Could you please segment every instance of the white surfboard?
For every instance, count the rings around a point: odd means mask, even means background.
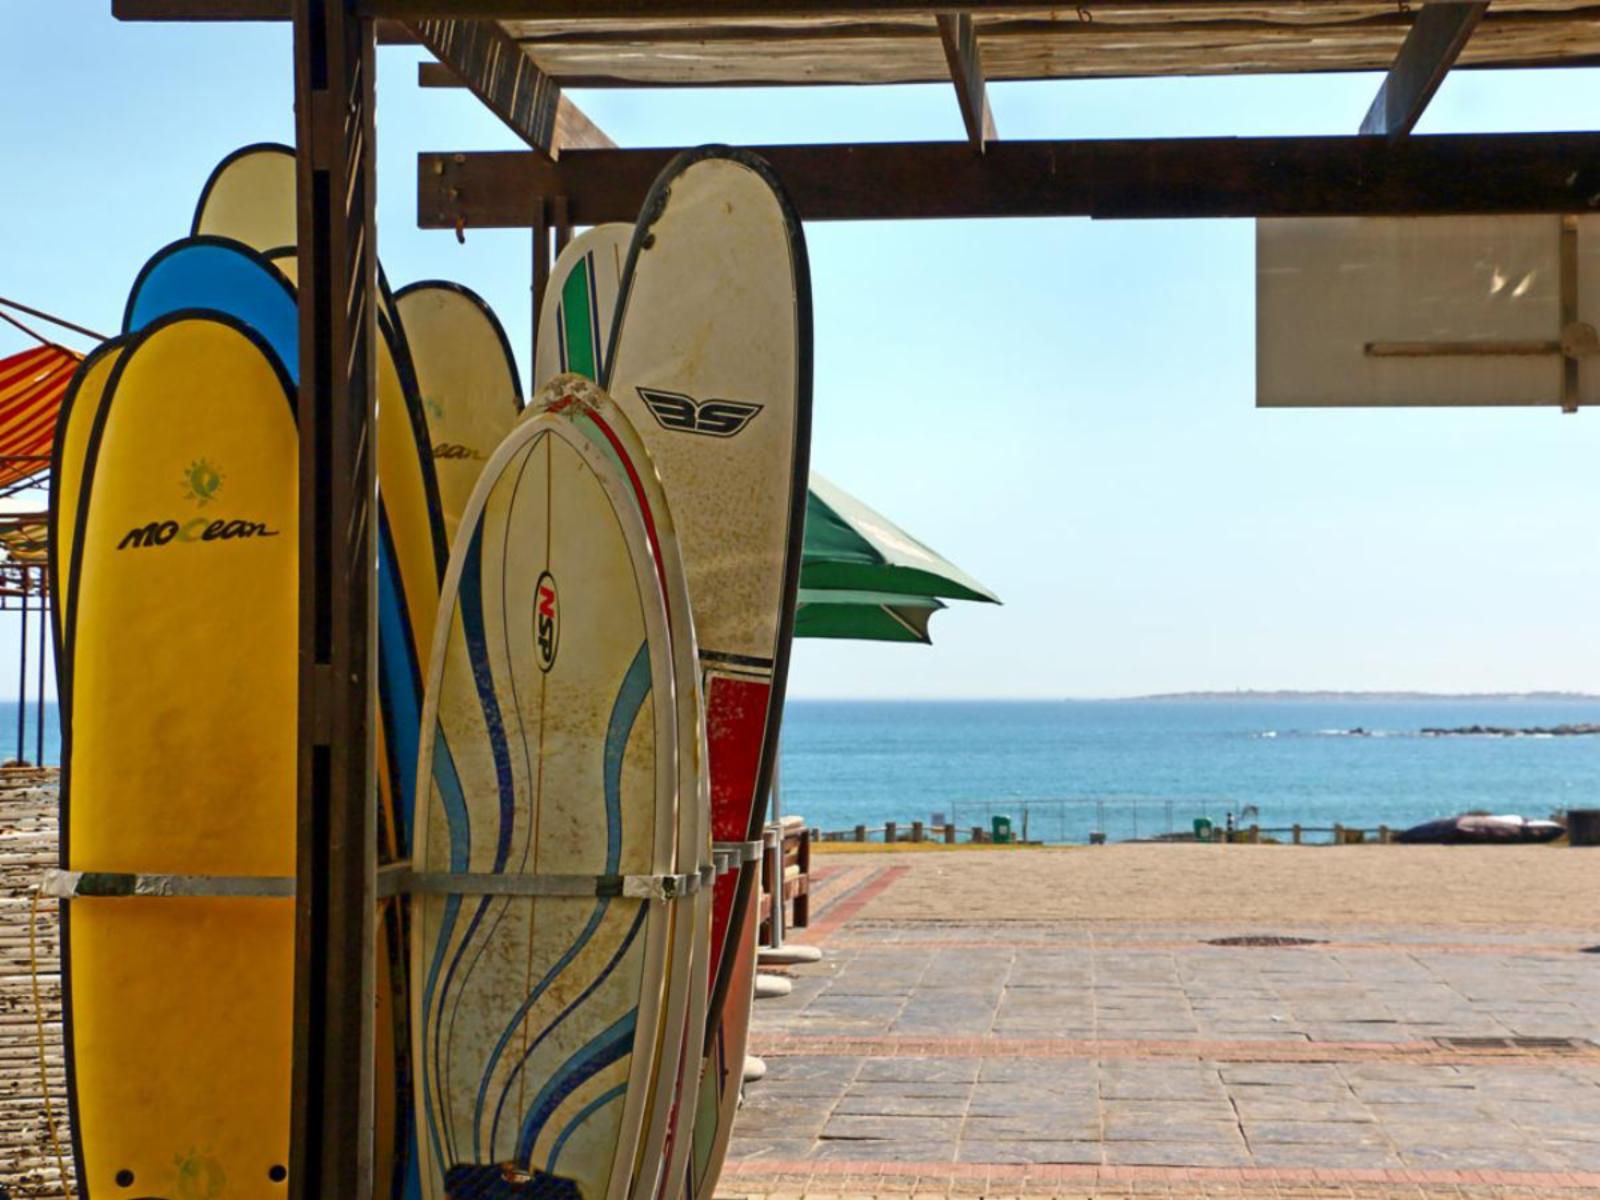
[[[704,716],[695,637],[686,581],[673,516],[641,438],[623,413],[598,386],[578,375],[564,375],[547,382],[528,412],[557,411],[574,421],[607,457],[616,460],[631,483],[658,560],[667,607],[678,687],[679,787],[677,871],[700,874],[705,885],[692,904],[674,909],[673,939],[657,1065],[651,1089],[651,1105],[636,1162],[632,1195],[653,1196],[674,1165],[681,1165],[689,1144],[701,1077],[698,1051],[706,1025],[712,865]]]
[[[626,1194],[646,1112],[659,1035],[672,912],[690,889],[674,872],[678,770],[677,706],[671,642],[656,555],[628,480],[570,420],[548,412],[523,421],[493,454],[465,510],[446,578],[424,706],[413,904],[414,1055],[424,1197],[544,1195],[619,1200]]]
[[[519,418],[523,404],[521,387],[508,338],[492,309],[471,289],[448,281],[428,280],[409,284],[394,294],[394,307],[403,326],[417,380],[417,388],[425,420],[447,538],[451,540],[485,462]]]
[[[694,611],[706,700],[713,837],[720,842],[749,842],[759,836],[776,757],[801,557],[811,418],[811,322],[809,274],[800,222],[768,166],[754,155],[734,149],[707,147],[677,155],[653,185],[631,240],[602,369],[602,384],[643,435],[676,515]],[[726,1034],[729,1001],[745,907],[754,902],[753,861],[740,877],[720,880],[713,903],[712,985],[707,1044]],[[695,1183],[687,1171],[665,1196],[670,1200]],[[703,1177],[714,1188],[716,1167]]]

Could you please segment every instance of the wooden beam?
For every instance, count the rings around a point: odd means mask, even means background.
[[[442,20],[417,20],[408,28],[433,55],[460,79],[487,108],[536,151],[552,156],[555,145],[556,114],[561,95],[559,86],[542,73],[530,56],[493,21]]]
[[[938,14],[937,21],[941,39],[969,140],[981,154],[987,143],[997,137],[989,104],[972,14],[968,12]]]
[[[665,0],[362,0],[363,11],[370,16],[409,20],[428,18],[482,19],[486,18],[561,19],[650,17],[684,19],[754,17],[856,16],[877,13],[933,13],[950,6],[927,0]],[[255,20],[287,19],[291,0],[112,0],[112,12],[118,19],[140,21],[179,20]],[[1237,0],[1094,0],[1095,9],[1126,7],[1188,9],[1238,9]],[[1041,0],[967,0],[959,7],[979,12],[1039,12]],[[1279,0],[1289,6],[1312,8],[1326,0]]]
[[[371,23],[357,16],[354,0],[293,0],[298,227],[299,383],[299,597],[296,932],[289,1200],[371,1196],[372,1174],[376,833],[374,668],[376,554],[375,463],[378,282],[375,249],[374,47]]]
[[[1461,2],[1457,0],[1430,0],[1419,11],[1396,58],[1360,126],[1361,134],[1397,137],[1409,134],[1488,9],[1488,2]]]
[[[556,156],[567,149],[607,149],[616,147],[616,143],[602,130],[566,95],[562,93],[557,104],[552,152]],[[420,62],[418,66],[418,86],[424,88],[464,88],[465,84],[451,69],[439,62]]]
[[[581,21],[586,18],[636,18],[698,20],[750,17],[765,18],[858,17],[968,11],[978,14],[1036,13],[1050,9],[1039,0],[963,0],[957,5],[930,0],[359,0],[364,15],[408,21],[427,18],[557,20]],[[112,0],[112,12],[118,19],[138,21],[183,20],[252,20],[287,19],[291,0]],[[1133,9],[1239,17],[1239,0],[1094,0],[1084,7],[1097,11]],[[1283,8],[1310,11],[1326,6],[1326,0],[1275,0]]]
[[[126,21],[158,21],[179,20],[234,21],[289,20],[291,15],[291,0],[112,0],[111,8],[114,18]]]
[[[999,141],[979,157],[963,142],[756,147],[782,179],[803,219],[816,220],[1079,216],[1106,218],[1195,218],[1332,215],[1422,215],[1594,211],[1600,207],[1600,134],[1568,133],[1427,136],[1396,141],[1361,137],[1043,141]],[[677,149],[570,151],[558,164],[524,152],[419,155],[419,224],[423,227],[528,227],[530,195],[565,195],[574,225],[634,220],[650,184]]]

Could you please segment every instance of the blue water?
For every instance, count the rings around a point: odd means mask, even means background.
[[[1328,703],[1306,701],[906,702],[792,701],[785,714],[780,781],[782,809],[826,830],[930,820],[937,812],[963,829],[1006,813],[1019,828],[1026,808],[1033,839],[1082,843],[1096,829],[1115,840],[1188,828],[1202,815],[1217,824],[1253,805],[1243,825],[1400,827],[1477,808],[1544,818],[1556,810],[1600,805],[1600,737],[1419,737],[1422,727],[1478,724],[1523,727],[1600,721],[1600,702],[1443,701],[1423,703],[1376,701]],[[1350,736],[1358,726],[1375,736]]]
[[[1543,818],[1560,809],[1600,806],[1600,737],[1529,738],[1420,737],[1423,726],[1501,725],[1517,727],[1600,721],[1600,703],[1444,702],[848,702],[796,700],[787,705],[780,779],[782,809],[826,830],[930,820],[936,812],[963,828],[1006,814],[1019,826],[1026,808],[1031,838],[1079,843],[1100,829],[1113,840],[1188,828],[1202,815],[1217,824],[1253,805],[1244,825],[1400,827],[1477,808]],[[17,705],[0,700],[0,760],[16,756]],[[46,709],[44,761],[59,762],[59,738],[53,704]],[[35,760],[36,709],[26,712],[24,759]],[[1358,726],[1374,736],[1350,736]]]
[[[18,703],[14,700],[0,700],[0,762],[18,758],[30,763],[36,763],[39,736],[37,703],[30,700],[23,715],[21,749],[19,754],[18,723]],[[43,736],[43,761],[47,764],[58,764],[60,760],[60,742],[56,706],[52,700],[45,706]]]

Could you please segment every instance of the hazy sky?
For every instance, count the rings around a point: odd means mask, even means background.
[[[805,641],[796,648],[792,693],[807,696],[1088,696],[1205,688],[1593,689],[1600,685],[1600,561],[1595,552],[1597,416],[1537,411],[1257,412],[1253,406],[1253,230],[1250,222],[1013,221],[810,225],[817,336],[815,466],[985,581],[1006,606],[955,605],[934,621],[934,648]],[[6,5],[9,42],[40,52],[9,56],[1,77],[0,293],[114,333],[134,273],[156,248],[186,233],[197,192],[214,162],[242,142],[292,138],[289,34],[284,26],[122,25],[108,18],[109,0]],[[991,98],[1004,137],[1348,133],[1360,123],[1377,77],[1351,76],[994,86]],[[468,231],[467,242],[414,228],[416,152],[516,147],[513,137],[465,95],[415,87],[416,49],[379,52],[380,253],[395,286],[423,276],[455,278],[485,294],[506,323],[525,366],[529,323],[526,231]],[[574,93],[580,104],[623,145],[958,138],[960,117],[948,86],[884,89]],[[1422,132],[1577,128],[1600,107],[1600,71],[1451,74],[1422,124]],[[14,692],[14,660],[0,656],[0,695]],[[22,337],[0,329],[0,354],[22,347]]]

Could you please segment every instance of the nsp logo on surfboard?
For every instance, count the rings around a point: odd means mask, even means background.
[[[560,627],[559,598],[555,580],[549,571],[544,571],[536,582],[535,635],[541,671],[548,673],[554,665],[558,648]]]
[[[166,545],[176,542],[181,544],[229,541],[245,538],[274,537],[279,533],[264,522],[239,519],[195,517],[182,522],[174,518],[147,522],[128,531],[117,545],[116,550]],[[197,459],[186,468],[182,483],[185,498],[202,508],[216,499],[223,485],[224,475],[204,457]]]
[[[700,402],[685,394],[637,385],[636,390],[663,429],[696,433],[718,437],[732,437],[741,432],[761,409],[762,405],[738,401],[715,399]]]

